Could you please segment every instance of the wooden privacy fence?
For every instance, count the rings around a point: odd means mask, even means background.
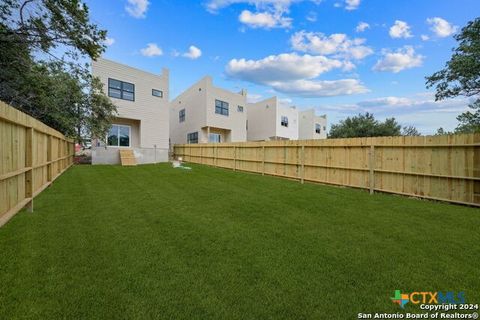
[[[367,189],[372,193],[377,191],[478,206],[480,206],[480,134],[431,136],[417,137],[385,137],[294,141],[279,141],[236,143],[174,145],[175,157],[182,156],[184,161],[287,178],[296,179],[302,182],[306,181]]]
[[[55,130],[22,112],[15,109],[0,101],[0,226],[6,223],[11,217],[28,204],[30,211],[33,207],[33,198],[43,190],[73,163],[74,147],[74,142]]]

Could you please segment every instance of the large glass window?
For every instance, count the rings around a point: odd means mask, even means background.
[[[131,134],[131,130],[130,126],[122,125],[115,125],[114,123],[110,129],[107,136],[107,145],[109,146],[120,147],[130,147]]]
[[[185,120],[185,109],[181,109],[179,112],[179,122],[184,122]]]
[[[212,143],[220,143],[221,141],[221,134],[215,133],[210,133],[209,136],[209,142]]]
[[[281,126],[288,127],[288,117],[284,116],[281,116]]]
[[[187,143],[192,144],[198,143],[198,132],[194,132],[192,133],[188,133],[187,136]]]
[[[321,132],[321,125],[317,123],[315,125],[315,132],[318,134],[322,133]]]
[[[215,113],[227,116],[229,115],[229,104],[226,102],[219,100],[215,100]]]
[[[108,96],[114,98],[132,101],[136,100],[135,99],[135,88],[134,84],[117,80],[109,78],[108,81]]]

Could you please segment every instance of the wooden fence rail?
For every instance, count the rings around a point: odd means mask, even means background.
[[[279,141],[236,143],[174,145],[175,157],[183,157],[183,161],[281,177],[313,182],[367,189],[371,193],[377,191],[451,202],[476,206],[480,206],[480,133],[479,134],[455,135],[412,137],[385,137],[294,141]]]
[[[31,211],[33,207],[33,198],[53,182],[57,177],[73,164],[74,142],[50,127],[20,111],[0,101],[0,227],[26,205]]]

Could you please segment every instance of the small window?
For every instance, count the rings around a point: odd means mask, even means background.
[[[215,133],[210,133],[209,136],[209,142],[212,143],[220,143],[221,141],[221,134]]]
[[[194,132],[192,133],[188,133],[187,136],[187,143],[190,144],[194,144],[198,143],[198,132]]]
[[[316,125],[315,123],[315,132],[318,134],[322,133],[321,132],[321,125],[317,123]]]
[[[111,97],[130,101],[134,101],[135,99],[135,88],[134,84],[117,80],[109,78],[108,81],[108,96]]]
[[[288,117],[284,116],[281,116],[281,126],[288,127]]]
[[[242,112],[243,114],[244,108],[244,107],[239,105],[238,107],[237,105],[237,110],[238,112]]]
[[[184,122],[185,120],[185,109],[181,109],[179,112],[179,122]]]
[[[229,115],[229,104],[226,102],[218,100],[215,100],[215,113],[227,116]]]
[[[326,126],[323,126],[323,131],[326,131]]]
[[[107,144],[108,146],[119,147],[130,147],[131,134],[131,130],[130,126],[122,125],[115,125],[114,123],[110,129],[107,136]]]
[[[162,98],[163,96],[163,91],[155,89],[152,89],[152,94],[153,96]]]

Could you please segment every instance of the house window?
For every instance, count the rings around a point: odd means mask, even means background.
[[[179,122],[184,122],[185,120],[185,109],[181,109],[179,112]]]
[[[163,96],[163,91],[155,89],[152,89],[152,94],[153,96],[162,98]]]
[[[198,143],[198,132],[194,132],[192,133],[188,133],[187,136],[187,143],[191,144],[195,144]]]
[[[239,105],[238,107],[237,105],[237,110],[238,112],[242,112],[243,114],[244,108],[244,107]]]
[[[109,78],[108,81],[108,96],[111,97],[130,101],[134,101],[135,99],[135,88],[134,84],[117,80]]]
[[[221,141],[221,134],[215,133],[210,133],[209,136],[209,142],[214,143],[220,143]]]
[[[323,131],[326,131],[326,126],[323,126]]]
[[[316,125],[315,123],[315,132],[318,134],[322,133],[321,132],[321,125],[317,123]]]
[[[227,116],[229,115],[229,104],[226,102],[219,100],[215,100],[215,113]]]
[[[288,127],[288,117],[284,116],[281,116],[281,126]]]
[[[119,147],[130,147],[131,133],[131,127],[126,125],[118,125],[114,124],[110,129],[107,136],[107,144],[108,146]]]

